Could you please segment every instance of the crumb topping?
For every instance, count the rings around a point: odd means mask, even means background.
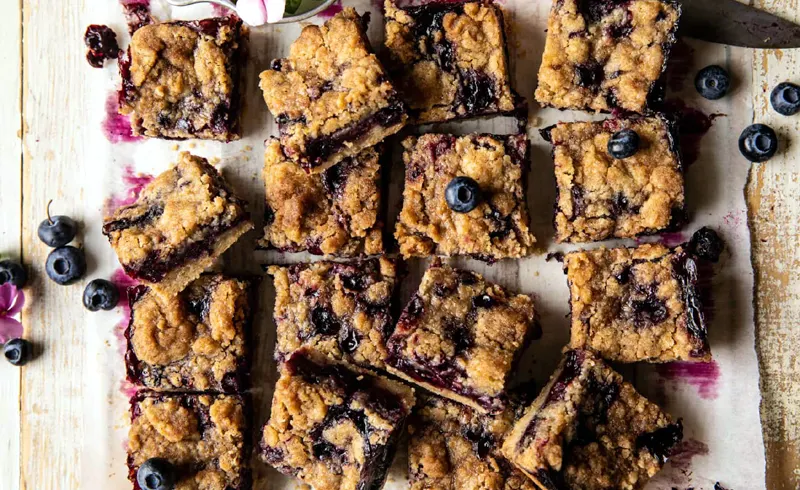
[[[247,282],[216,274],[204,276],[190,284],[185,291],[173,298],[166,298],[148,291],[133,302],[129,334],[131,351],[127,357],[128,368],[134,382],[153,389],[184,389],[225,391],[238,390],[246,357],[246,327],[250,313]]]
[[[244,466],[243,460],[245,423],[242,400],[239,396],[216,395],[160,395],[146,394],[137,396],[132,403],[132,425],[129,433],[128,452],[129,477],[135,482],[137,468],[149,458],[163,458],[178,468],[179,475],[175,490],[229,490],[243,484]]]
[[[318,262],[281,267],[273,266],[268,269],[275,281],[276,298],[274,315],[277,327],[277,341],[276,358],[281,361],[303,346],[307,346],[337,359],[364,367],[383,369],[387,353],[385,343],[393,325],[390,309],[392,296],[396,285],[396,270],[394,262],[383,257],[348,264],[331,262]]]
[[[488,135],[475,135],[460,137],[441,134],[426,134],[419,137],[408,137],[403,144],[406,171],[402,210],[399,217],[395,233],[403,257],[439,255],[469,255],[490,260],[505,258],[521,258],[531,253],[536,238],[530,233],[524,179],[528,165],[528,142],[525,136],[496,137]],[[470,177],[478,183],[485,199],[469,213],[458,213],[450,209],[445,198],[445,190],[452,179],[459,176]]]
[[[268,210],[264,238],[259,242],[262,247],[294,252],[307,251],[311,253],[349,257],[363,254],[372,255],[383,252],[382,224],[379,219],[380,197],[380,173],[379,150],[375,148],[366,149],[357,156],[347,159],[322,173],[309,175],[285,156],[278,140],[273,138],[267,142],[263,175],[266,186],[266,198]]]
[[[682,167],[666,122],[659,118],[649,118],[615,119],[594,123],[590,122],[560,123],[550,130],[550,138],[553,143],[556,179],[558,190],[555,221],[558,242],[575,242],[598,241],[613,237],[628,238],[668,229],[684,213],[685,199]],[[633,129],[641,139],[638,153],[624,159],[615,159],[608,152],[608,143],[613,134],[624,129]]]
[[[608,112],[618,109],[641,113],[647,108],[649,95],[664,71],[669,50],[674,42],[681,10],[674,2],[666,0],[634,0],[627,2],[610,2],[571,0],[556,0],[549,17],[545,48],[538,76],[539,82],[535,95],[537,101],[544,105],[564,109],[585,109]]]
[[[144,26],[133,34],[129,51],[129,65],[122,63],[123,83],[120,112],[130,116],[134,135],[174,139],[196,138],[228,141],[239,138],[239,98],[238,94],[240,54],[246,33],[240,20],[209,19],[204,21],[163,23]]]

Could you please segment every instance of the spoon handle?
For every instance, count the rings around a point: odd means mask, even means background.
[[[231,0],[166,0],[170,5],[177,6],[187,6],[196,4],[201,3],[212,3],[235,11],[236,7],[235,3]]]

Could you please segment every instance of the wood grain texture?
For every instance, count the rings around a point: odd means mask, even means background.
[[[26,128],[23,140],[23,168],[22,253],[34,279],[30,290],[35,305],[24,314],[27,335],[42,355],[22,371],[22,386],[20,399],[21,441],[20,489],[78,489],[81,478],[84,346],[87,332],[84,326],[85,311],[81,305],[82,283],[63,287],[47,279],[43,266],[49,249],[36,238],[36,226],[45,217],[47,200],[52,198],[54,214],[67,214],[82,222],[85,206],[82,174],[92,165],[101,164],[88,160],[85,141],[86,88],[84,81],[89,68],[82,54],[84,50],[82,36],[85,27],[83,2],[79,0],[43,2],[25,0],[23,10],[23,123]]]
[[[9,20],[0,32],[0,43],[4,48],[0,52],[0,108],[0,156],[0,174],[3,187],[0,198],[0,255],[19,259],[21,251],[21,163],[21,136],[22,132],[21,103],[21,3],[16,1],[5,10]],[[3,436],[0,440],[0,464],[4,481],[12,485],[17,485],[19,481],[20,417],[19,403],[21,371],[5,362],[0,362],[0,415]]]
[[[800,50],[768,50],[756,52],[753,69],[753,92],[754,122],[769,124],[781,137],[780,154],[768,162],[753,165],[747,192],[756,284],[756,326],[757,350],[760,360],[762,401],[761,414],[767,461],[767,485],[770,490],[794,490],[800,487],[800,382],[800,301],[800,221],[798,217],[800,197],[800,148],[797,139],[800,129],[800,117],[783,117],[772,110],[769,102],[770,90],[782,81],[800,82]],[[800,23],[800,5],[797,0],[760,0],[755,5]]]

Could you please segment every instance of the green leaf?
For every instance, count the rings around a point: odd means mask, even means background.
[[[285,12],[293,15],[297,13],[297,11],[301,4],[303,0],[287,0],[286,3]]]

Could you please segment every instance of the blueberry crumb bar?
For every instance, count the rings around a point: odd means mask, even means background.
[[[507,382],[519,357],[537,328],[533,301],[529,296],[514,294],[499,286],[488,282],[480,275],[469,271],[453,269],[435,260],[423,277],[420,287],[403,312],[387,344],[389,372],[442,396],[476,408],[480,411],[498,413],[507,406],[506,393]]]
[[[292,46],[288,58],[274,60],[269,69],[261,73],[260,82],[266,104],[278,123],[281,143],[287,156],[309,173],[317,173],[380,142],[401,129],[408,119],[406,108],[380,62],[372,51],[365,32],[368,17],[362,17],[352,8],[346,8],[321,26],[307,26]]]
[[[291,355],[281,368],[281,376],[275,388],[270,419],[263,430],[260,452],[263,459],[282,473],[293,476],[318,490],[378,490],[382,487],[408,416],[415,403],[413,390],[397,382],[351,370],[313,352],[302,350]]]
[[[120,113],[130,117],[133,135],[167,139],[185,139],[192,138],[227,141],[238,140],[241,136],[240,120],[241,98],[240,73],[246,59],[245,44],[248,33],[241,20],[234,16],[229,18],[215,18],[193,21],[182,21],[145,25],[134,32],[126,59],[119,64],[122,81],[122,87],[119,93]]]
[[[103,229],[127,274],[164,296],[175,296],[194,280],[245,233],[253,228],[244,201],[235,196],[229,185],[217,170],[202,158],[183,152],[174,167],[161,174],[146,186],[133,204],[120,208],[105,218]]]
[[[502,446],[502,453],[543,490],[575,489],[600,490],[611,488],[622,490],[637,490],[643,488],[649,479],[659,471],[666,462],[673,448],[682,440],[683,432],[681,421],[676,422],[657,406],[644,398],[617,373],[588,351],[572,350],[566,353],[559,367],[541,393],[515,424]]]

